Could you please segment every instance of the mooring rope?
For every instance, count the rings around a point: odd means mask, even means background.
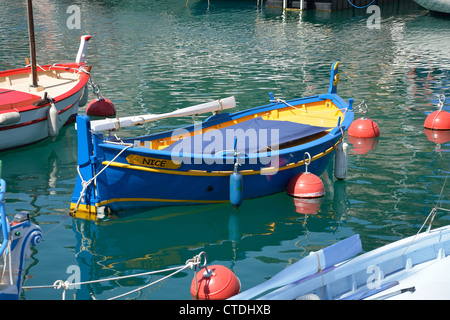
[[[124,151],[133,146],[134,145],[130,144],[128,145],[127,145],[111,160],[96,174],[93,177],[86,181],[83,178],[79,169],[79,165],[77,165],[77,171],[79,176],[81,180],[82,190],[81,190],[79,198],[74,208],[70,213],[73,214],[77,211],[80,203],[85,194],[85,192],[88,186],[112,163],[121,155]]]
[[[207,262],[206,257],[206,253],[203,251],[197,255],[192,258],[187,260],[184,265],[165,269],[156,271],[152,271],[141,273],[114,277],[81,282],[70,282],[61,280],[57,280],[51,285],[23,286],[22,289],[32,289],[53,288],[57,290],[62,289],[62,300],[65,300],[65,295],[66,291],[74,287],[82,285],[104,282],[115,281],[128,278],[146,276],[171,271],[175,271],[170,274],[150,283],[122,294],[116,296],[106,300],[114,300],[144,289],[151,286],[163,281],[176,274],[187,269],[194,269],[194,267],[202,267],[206,266]],[[202,257],[204,257],[204,262],[202,265]],[[96,298],[91,294],[92,299]]]

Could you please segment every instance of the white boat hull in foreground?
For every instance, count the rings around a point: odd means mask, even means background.
[[[269,299],[278,300],[301,299],[350,300],[373,299],[403,299],[410,300],[415,299],[426,300],[431,299],[435,300],[450,299],[450,226],[446,226],[437,229],[421,233],[395,242],[337,264],[330,266],[325,263],[326,258],[319,260],[323,269],[311,273],[288,283],[280,281],[280,273],[285,277],[296,273],[298,268],[305,268],[304,260],[316,256],[314,252],[309,256],[288,267],[267,282],[268,283],[278,276],[278,282],[281,286],[268,286],[264,289],[264,284],[259,285],[260,290],[252,292],[253,288],[236,295],[231,299]]]
[[[450,14],[450,0],[413,0],[417,3],[428,10],[437,12]]]

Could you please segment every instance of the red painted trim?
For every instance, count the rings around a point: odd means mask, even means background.
[[[82,71],[81,77],[77,84],[71,90],[53,98],[55,103],[60,102],[80,92],[89,80],[89,75],[83,72]],[[74,69],[74,73],[80,66],[87,66],[83,63],[63,63],[65,64],[50,65],[40,66],[46,70],[51,70],[54,68],[66,70]],[[19,113],[40,109],[38,108],[48,107],[49,103],[39,106],[30,105],[18,108],[0,111],[0,113],[5,113],[13,111],[21,112]],[[31,73],[31,68],[27,67],[25,68],[15,69],[3,71],[0,71],[0,76],[7,76],[16,74],[27,73]],[[59,113],[66,112],[63,108]],[[81,94],[80,97],[77,101],[81,98]],[[72,107],[70,106],[65,109]]]
[[[44,121],[48,118],[46,117],[43,118],[35,119],[34,120],[19,124],[17,124],[5,127],[1,127],[0,130],[1,131],[3,131],[18,128],[30,125]]]
[[[43,118],[36,119],[26,122],[18,124],[16,124],[4,127],[0,127],[0,131],[10,130],[13,129],[23,127],[37,123],[44,121],[45,121],[49,118],[47,117],[41,117]],[[69,110],[74,107],[74,104],[72,104],[67,107],[59,111],[58,114],[61,114]]]

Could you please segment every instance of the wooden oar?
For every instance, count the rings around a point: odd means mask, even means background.
[[[354,256],[362,250],[361,242],[358,233],[344,240],[318,251],[312,253],[308,256],[300,260],[294,264],[283,270],[267,281],[250,289],[230,298],[232,300],[245,300],[252,299],[270,290],[284,286],[307,277],[338,263],[346,260]]]
[[[209,112],[220,111],[226,109],[232,108],[236,106],[235,99],[233,96],[226,98],[210,102],[181,109],[176,110],[172,112],[161,114],[150,114],[118,118],[112,119],[114,118],[92,121],[91,122],[91,129],[94,131],[117,130],[122,127],[129,127],[137,124],[141,124],[146,122],[168,118],[173,117],[185,116]]]

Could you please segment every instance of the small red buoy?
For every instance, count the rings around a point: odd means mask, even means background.
[[[308,167],[311,162],[311,157],[309,153],[305,152],[304,156],[305,172],[299,174],[294,177],[289,181],[286,192],[291,196],[299,198],[317,198],[322,196],[325,194],[325,190],[324,185],[321,179],[316,175],[312,173],[308,172]],[[305,158],[308,157],[308,159]]]
[[[450,113],[447,112],[442,110],[437,110],[428,115],[425,121],[424,126],[426,129],[435,130],[450,130]]]
[[[88,104],[88,105],[86,109],[86,114],[93,116],[97,116],[106,117],[114,116],[116,114],[116,110],[114,105],[109,99],[105,99],[102,97],[94,99]]]
[[[426,129],[435,130],[450,130],[450,113],[447,112],[443,110],[443,109],[445,102],[445,95],[441,94],[439,98],[438,110],[435,111],[428,115],[425,121],[424,126]]]
[[[315,198],[323,196],[325,194],[325,190],[324,185],[321,179],[317,175],[308,172],[304,172],[297,175],[289,181],[287,189],[287,193],[291,196],[299,198]]]
[[[211,265],[213,266],[206,267],[200,270],[192,280],[190,292],[194,299],[205,300],[223,300],[231,297],[239,293],[241,288],[240,282],[236,275],[229,269],[220,265]]]
[[[351,136],[359,138],[374,138],[380,136],[380,131],[378,126],[375,121],[372,120],[364,117],[363,118],[353,121],[348,130],[348,135]]]
[[[368,110],[368,106],[363,100],[360,105],[356,107],[362,114],[363,112],[363,117],[352,122],[348,130],[348,135],[359,138],[375,138],[380,136],[380,131],[378,126],[375,121],[364,117]]]

